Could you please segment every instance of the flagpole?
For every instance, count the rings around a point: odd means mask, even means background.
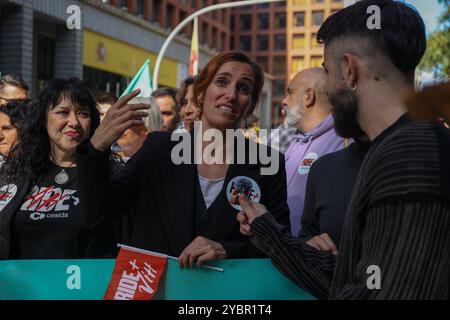
[[[153,90],[156,90],[158,87],[158,83],[159,71],[162,60],[168,47],[175,36],[189,23],[194,19],[202,14],[221,9],[223,9],[244,6],[263,3],[278,2],[285,1],[287,0],[248,0],[244,1],[241,1],[212,5],[204,8],[192,14],[180,23],[171,33],[167,38],[164,43],[158,55],[155,66],[153,78]]]
[[[121,244],[116,245],[121,248],[140,253],[158,256],[159,257],[167,258],[173,260],[178,261],[179,259],[175,257],[164,254],[159,253],[142,249],[129,246]],[[225,271],[221,268],[208,265],[202,265],[201,267],[208,269],[209,269],[216,271],[223,272]]]

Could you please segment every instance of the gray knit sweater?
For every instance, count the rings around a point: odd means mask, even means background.
[[[403,116],[399,121],[380,135],[373,143],[362,166],[345,219],[338,258],[327,252],[320,252],[293,237],[267,213],[253,221],[251,241],[270,256],[275,266],[290,279],[317,297],[323,299],[449,299],[450,277],[450,226],[449,171],[450,135],[446,129],[424,122],[409,122]],[[368,271],[369,266],[379,266],[381,273],[381,289],[368,289],[367,282],[373,273]]]

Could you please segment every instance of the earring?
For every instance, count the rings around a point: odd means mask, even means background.
[[[355,91],[358,89],[358,84],[356,83],[355,82],[354,86],[353,86],[349,89],[354,92]]]

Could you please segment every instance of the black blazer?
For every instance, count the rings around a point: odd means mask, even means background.
[[[179,142],[172,142],[169,133],[156,132],[149,135],[141,150],[133,157],[115,178],[110,179],[108,165],[109,151],[99,152],[89,144],[80,145],[77,155],[79,174],[81,211],[88,226],[92,228],[106,218],[115,218],[134,210],[131,235],[129,245],[170,255],[177,256],[199,235],[222,244],[229,259],[257,257],[263,256],[239,230],[239,224],[236,219],[237,211],[228,202],[226,192],[227,184],[236,176],[246,176],[257,182],[261,190],[261,202],[273,214],[280,224],[289,225],[289,211],[287,203],[286,181],[283,156],[275,150],[269,149],[277,155],[280,167],[277,173],[271,176],[262,176],[260,170],[263,165],[257,164],[239,164],[230,165],[225,180],[223,189],[208,211],[209,220],[203,233],[196,232],[197,215],[196,208],[196,190],[198,190],[198,176],[195,164],[187,164],[175,165],[171,159],[172,148]],[[246,154],[248,155],[249,145],[254,142],[246,141]],[[191,143],[191,154],[193,157],[193,143]],[[257,148],[268,148],[259,144]]]

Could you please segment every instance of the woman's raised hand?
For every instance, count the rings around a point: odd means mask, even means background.
[[[147,116],[149,114],[143,110],[149,110],[150,105],[146,104],[129,104],[129,101],[138,96],[141,91],[137,89],[117,101],[106,114],[103,120],[91,139],[91,143],[94,148],[99,151],[104,151],[110,148],[122,135],[127,129],[136,126],[144,125],[142,118]]]

